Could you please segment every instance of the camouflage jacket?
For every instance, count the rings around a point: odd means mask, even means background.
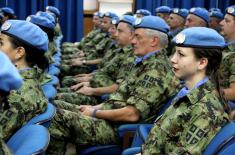
[[[221,86],[225,87],[223,88],[228,88],[230,84],[231,83],[235,83],[235,43],[232,44],[226,48],[223,52],[223,58],[220,68],[220,72],[221,72],[223,76],[222,75]]]
[[[36,68],[31,69],[19,71],[24,81],[23,85],[22,86],[19,90],[15,90],[11,91],[7,98],[7,100],[3,100],[2,103],[3,103],[0,107],[0,121],[2,129],[2,135],[4,140],[6,140],[18,129],[25,123],[33,117],[45,111],[48,102],[46,98],[45,98],[41,89],[41,86],[38,80],[37,81],[38,76],[38,72]]]
[[[169,154],[173,155],[190,154],[196,155],[201,154],[206,147],[219,130],[228,122],[228,115],[224,111],[223,107],[218,99],[214,93],[211,92],[215,89],[209,81],[204,84],[188,93],[187,95],[183,97],[178,100],[176,98],[172,101],[172,105],[166,110],[164,114],[158,117],[155,122],[156,122],[150,133],[146,142],[143,146],[142,150],[144,155],[148,155]]]
[[[177,91],[176,86],[178,83],[173,80],[173,74],[171,70],[167,56],[165,54],[166,50],[161,50],[161,51],[144,60],[144,61],[140,63],[135,66],[136,68],[133,74],[123,81],[120,85],[116,93],[111,94],[108,101],[103,104],[103,109],[115,109],[124,107],[130,105],[135,107],[140,113],[140,118],[139,123],[148,123],[153,122],[153,117],[154,119],[156,114],[163,105],[171,96],[175,95],[176,91]]]

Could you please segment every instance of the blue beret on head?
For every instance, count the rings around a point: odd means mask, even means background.
[[[210,7],[209,12],[216,11],[222,12],[221,11],[219,8],[211,8]]]
[[[207,22],[205,23],[209,23],[209,14],[207,10],[203,8],[197,7],[193,8],[191,8],[189,12],[189,14],[191,14],[195,15],[199,17],[205,21]]]
[[[55,17],[53,15],[55,14],[51,13],[45,12],[40,11],[36,13],[36,16],[39,16],[44,17],[51,21],[54,25],[56,24]]]
[[[168,25],[162,18],[155,16],[144,16],[143,18],[139,19],[136,20],[134,28],[136,29],[139,28],[144,28],[156,30],[160,31],[167,34],[169,30],[169,26]]]
[[[117,25],[119,22],[119,17],[115,17],[111,19],[113,20],[110,22],[114,25]]]
[[[177,44],[176,45],[176,46],[187,47],[192,47],[211,48],[224,48],[226,44],[224,38],[216,31],[210,28],[202,27],[190,27],[192,28],[187,28],[182,31],[173,38],[173,43]]]
[[[231,15],[234,16],[235,16],[235,5],[231,5],[233,6],[229,6],[226,10],[226,13]]]
[[[12,9],[8,7],[4,7],[0,9],[2,10],[1,11],[4,13],[7,13],[13,15],[15,14],[13,9]]]
[[[100,12],[95,12],[94,14],[93,12],[93,16],[100,16]]]
[[[151,15],[151,12],[145,9],[140,9],[136,11],[136,14],[140,14],[144,16],[148,16]]]
[[[212,11],[210,12],[209,13],[210,17],[217,17],[215,18],[223,19],[224,17],[223,13],[219,11]]]
[[[44,17],[41,16],[31,15],[27,17],[26,20],[27,21],[28,21],[35,24],[39,26],[41,26],[54,30],[55,26],[55,23],[53,23],[48,19]]]
[[[166,6],[161,6],[155,9],[156,14],[157,13],[171,13],[172,11],[172,9],[170,7]]]
[[[1,51],[0,54],[0,67],[1,65],[0,74],[0,90],[5,91],[3,92],[8,92],[15,89],[19,89],[21,86],[23,82],[23,81],[18,71],[15,67],[11,62],[7,56]]]
[[[57,17],[60,16],[60,12],[59,9],[53,6],[48,6],[47,5],[46,10],[51,12],[55,14]]]
[[[128,24],[132,26],[134,26],[135,22],[135,18],[133,16],[129,15],[124,15],[120,18],[119,22],[123,22]]]
[[[182,18],[186,18],[189,12],[187,9],[184,9],[174,8],[172,12],[173,13],[178,15],[182,17]]]
[[[118,17],[117,14],[110,12],[106,12],[105,14],[104,12],[104,17],[108,17],[112,19],[112,18],[117,17]]]
[[[8,35],[11,37],[15,38],[30,46],[39,50],[43,52],[46,52],[48,49],[48,37],[47,35],[41,28],[34,24],[30,22],[22,20],[7,20],[1,27],[1,33]]]

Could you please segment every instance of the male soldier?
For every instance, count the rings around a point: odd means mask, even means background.
[[[224,17],[222,12],[220,11],[213,10],[209,12],[210,18],[209,27],[216,30],[216,31],[220,32],[220,23],[223,19]]]
[[[0,51],[0,67],[1,65],[0,74],[0,110],[1,108],[0,118],[2,123],[6,120],[6,117],[9,117],[11,114],[11,108],[9,108],[9,104],[6,102],[6,98],[11,90],[18,89],[20,88],[23,82],[22,78],[20,76],[18,71],[8,58],[4,53]],[[2,130],[3,124],[0,125],[0,155],[9,155],[13,154],[11,152],[6,145],[3,140],[3,134]]]
[[[96,103],[93,96],[100,96],[107,93],[112,93],[116,91],[118,87],[118,84],[126,78],[132,75],[132,70],[134,66],[134,60],[135,58],[132,51],[131,41],[133,37],[133,26],[135,20],[133,16],[124,15],[121,19],[118,25],[116,35],[117,39],[117,43],[121,49],[118,50],[114,58],[103,68],[97,71],[91,81],[91,83],[83,82],[71,87],[76,93],[61,93],[57,95],[57,99],[66,101],[70,103],[78,105],[83,104],[92,104]],[[56,101],[57,104],[61,102]],[[75,91],[79,88],[81,88],[77,91]]]
[[[170,7],[166,6],[161,6],[155,9],[156,15],[160,17],[166,21],[166,23],[168,19],[170,15],[170,14],[172,11]]]
[[[234,71],[235,65],[235,29],[234,31],[235,23],[235,5],[231,6],[226,9],[226,14],[224,18],[221,22],[221,33],[225,38],[228,44],[228,46],[223,52],[223,60],[221,65],[220,70],[223,75],[223,79],[221,83],[223,87],[224,96],[227,100],[231,101],[230,104],[229,103],[231,109],[234,109],[235,107],[235,102],[234,104],[235,98],[235,69]],[[233,111],[232,115],[234,116],[235,113]]]
[[[153,121],[156,113],[163,104],[170,96],[174,95],[176,89],[168,59],[163,48],[168,44],[168,37],[167,35],[169,28],[163,19],[153,16],[144,16],[135,26],[135,36],[132,42],[134,46],[134,54],[139,57],[135,62],[136,70],[134,76],[121,83],[117,92],[111,95],[108,101],[96,106],[80,106],[79,109],[74,108],[69,111],[68,110],[58,109],[57,113],[52,121],[51,127],[49,128],[51,135],[51,142],[47,153],[58,154],[64,154],[64,144],[69,141],[75,143],[80,146],[83,145],[88,145],[111,144],[117,142],[116,129],[119,125],[127,123],[145,123]]]
[[[186,9],[182,9],[174,8],[167,21],[170,27],[170,30],[168,34],[170,42],[169,43],[167,50],[167,55],[170,56],[171,56],[173,52],[174,54],[175,49],[173,44],[171,42],[172,38],[176,35],[181,31],[183,30],[185,22],[185,20],[188,14],[188,10]]]
[[[185,26],[186,28],[191,27],[207,27],[209,22],[209,14],[207,10],[203,8],[197,7],[193,8],[191,8],[188,15],[186,19]]]

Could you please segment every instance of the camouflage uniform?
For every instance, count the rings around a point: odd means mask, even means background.
[[[203,151],[213,138],[218,132],[228,121],[228,115],[224,111],[220,101],[213,92],[214,88],[209,80],[198,88],[194,89],[185,96],[178,100],[174,99],[171,106],[166,110],[164,114],[158,117],[155,124],[150,133],[146,142],[143,146],[143,155],[168,154],[178,154],[176,155],[185,154],[202,154]]]
[[[7,146],[3,140],[0,140],[0,155],[13,155],[13,154]]]
[[[49,62],[48,63],[50,64],[54,62],[53,57],[52,57],[55,53],[57,50],[55,43],[52,41],[53,42],[49,42],[49,48],[47,52],[46,51],[45,55],[47,58]]]
[[[221,85],[225,88],[228,88],[230,84],[231,83],[235,83],[235,43],[234,43],[230,45],[227,49],[223,51],[223,58],[220,68],[220,72],[222,73],[223,77],[222,79],[225,81],[221,81]]]
[[[33,117],[45,111],[48,102],[45,98],[42,92],[40,82],[37,80],[38,76],[38,72],[36,68],[31,68],[33,69],[25,70],[20,72],[21,75],[24,80],[24,82],[22,86],[19,90],[14,90],[10,92],[10,94],[0,107],[1,112],[0,113],[0,120],[2,128],[2,136],[4,140],[7,140],[11,135],[13,133],[18,129],[25,123]]]
[[[134,107],[139,110],[141,116],[139,122],[146,123],[153,120],[152,119],[156,113],[162,105],[170,96],[174,95],[176,89],[173,80],[173,74],[170,67],[169,62],[166,56],[163,51],[162,51],[145,60],[141,63],[137,64],[137,68],[135,73],[133,77],[128,79],[121,84],[117,92],[111,95],[110,99],[103,104],[101,110],[116,109],[122,108],[130,105]],[[48,151],[54,154],[63,154],[64,148],[64,143],[69,141],[75,143],[80,146],[83,145],[88,145],[109,144],[116,143],[116,128],[124,122],[119,122],[117,123],[108,121],[101,119],[84,116],[78,112],[73,112],[66,110],[59,109],[52,121],[51,127],[49,129],[51,136],[51,142]]]

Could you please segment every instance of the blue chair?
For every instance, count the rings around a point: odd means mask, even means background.
[[[141,147],[131,147],[133,148],[129,148],[123,151],[122,154],[123,155],[134,155],[141,152]]]
[[[59,80],[57,76],[51,75],[51,79],[52,77],[51,81],[50,81],[44,84],[56,86],[59,84]]]
[[[48,130],[44,127],[40,125],[28,125],[21,128],[8,140],[7,144],[14,154],[15,155],[44,155],[48,146],[50,140],[50,136]]]
[[[145,142],[147,138],[149,133],[153,126],[153,124],[143,124],[139,126],[137,130],[133,140],[132,143],[131,147],[139,147]]]
[[[48,74],[58,76],[60,72],[60,69],[53,65],[49,65],[48,72]]]
[[[45,96],[49,101],[53,101],[57,94],[57,90],[56,89],[53,85],[47,84],[46,84],[42,86],[42,89]]]
[[[231,150],[235,150],[235,148],[233,147],[231,147],[235,145],[235,123],[233,122],[229,122],[227,125],[222,128],[212,140],[205,150],[204,149],[203,155],[207,155],[218,154]]]
[[[49,103],[48,104],[47,108],[45,112],[34,117],[25,124],[27,125],[31,125],[36,124],[43,125],[45,127],[49,128],[50,123],[56,112],[56,108],[53,104]]]

